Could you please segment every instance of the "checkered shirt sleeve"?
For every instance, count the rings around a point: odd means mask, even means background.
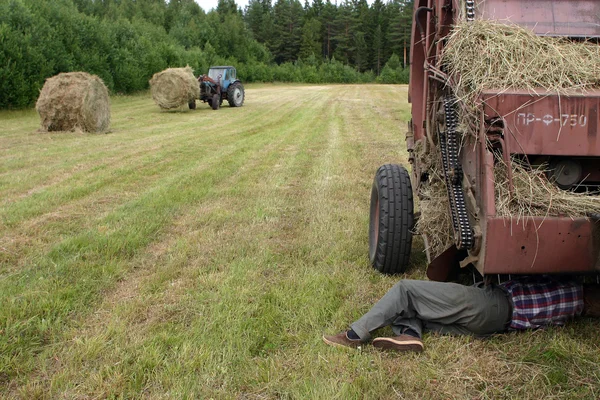
[[[499,285],[507,291],[512,299],[513,311],[512,318],[509,328],[514,330],[533,329],[551,325],[562,325],[569,319],[581,314],[584,306],[582,285],[572,282],[562,282],[550,280],[510,280]]]

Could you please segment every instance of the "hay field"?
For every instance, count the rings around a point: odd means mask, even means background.
[[[161,112],[148,95],[112,98],[112,134],[100,135],[73,133],[38,134],[39,120],[34,110],[0,113],[0,397],[31,399],[157,398],[274,399],[373,399],[598,398],[600,394],[600,322],[581,320],[562,329],[499,336],[485,341],[468,338],[425,336],[425,353],[406,355],[383,353],[366,346],[359,352],[328,347],[321,342],[322,332],[337,333],[358,317],[399,278],[382,276],[369,267],[367,256],[368,204],[372,177],[379,164],[405,161],[404,134],[409,112],[405,86],[248,86],[245,106],[214,111],[202,103],[195,112],[177,113]],[[417,241],[409,277],[424,277],[424,259]]]

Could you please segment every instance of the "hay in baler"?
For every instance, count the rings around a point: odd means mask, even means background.
[[[428,181],[423,183],[419,192],[418,205],[420,213],[415,226],[415,233],[422,235],[425,239],[425,250],[432,260],[453,244],[453,231],[450,210],[449,201],[441,163],[441,156],[439,152],[439,147],[433,146],[428,144],[428,149],[425,148],[425,142],[420,141],[415,144],[414,153],[415,157],[420,159],[421,166],[428,171]]]
[[[425,246],[425,250],[433,260],[452,245],[454,241],[452,223],[450,215],[450,209],[448,196],[446,187],[441,170],[430,170],[429,183],[421,189],[418,203],[419,205],[420,214],[415,227],[416,232],[426,238]]]
[[[161,109],[168,110],[177,109],[198,98],[200,94],[199,84],[194,75],[192,68],[188,66],[184,68],[170,68],[158,73],[154,74],[150,82],[152,98]]]
[[[547,179],[546,165],[531,167],[522,161],[516,160],[511,161],[513,191],[511,195],[509,188],[508,168],[503,160],[497,159],[495,166],[495,179],[496,213],[500,216],[510,216],[520,219],[526,216],[564,216],[574,218],[594,214],[600,214],[600,200],[599,193],[574,192],[561,189]]]
[[[443,56],[443,66],[450,79],[448,84],[457,98],[460,121],[459,131],[464,135],[478,136],[480,109],[479,96],[483,90],[490,89],[496,90],[525,89],[534,93],[540,89],[565,95],[574,90],[579,91],[600,88],[600,47],[597,43],[576,42],[561,38],[536,36],[533,32],[518,26],[482,20],[457,24],[450,35]],[[517,159],[511,161],[514,192],[509,191],[507,167],[501,157],[496,159],[495,169],[496,207],[497,215],[524,218],[528,216],[561,216],[578,217],[600,212],[600,199],[597,193],[577,193],[560,189],[549,180],[543,166],[533,167]],[[427,237],[426,246],[432,258],[440,254],[453,242],[447,192],[441,168],[440,156],[435,146],[425,163],[429,168],[429,183],[421,189],[419,204],[421,213],[415,229]]]
[[[443,58],[443,63],[450,77],[450,85],[458,100],[464,134],[477,135],[479,124],[479,95],[483,90],[494,89],[499,91],[513,89],[524,89],[534,93],[540,89],[565,95],[574,90],[582,91],[600,88],[600,46],[595,43],[572,41],[564,38],[537,36],[531,31],[522,27],[482,20],[456,24],[449,38]],[[600,211],[600,199],[596,196],[562,190],[549,181],[542,168],[529,166],[520,161],[511,161],[514,191],[511,195],[508,189],[507,166],[501,159],[497,159],[495,168],[496,180],[496,203],[498,216],[565,216],[576,217]]]
[[[535,93],[539,88],[564,95],[574,90],[582,90],[600,87],[600,46],[595,43],[572,41],[564,38],[537,36],[531,31],[514,24],[506,24],[483,20],[458,23],[454,26],[444,50],[442,62],[451,80],[450,85],[460,104],[462,125],[472,134],[477,134],[478,122],[478,96],[483,90],[494,89],[499,91],[513,89],[525,89]]]
[[[62,73],[47,79],[42,89],[36,104],[36,109],[41,119],[41,130],[46,132],[53,131],[71,131],[80,130],[94,133],[107,131],[110,124],[110,102],[107,88],[98,76],[82,72],[71,72],[69,73]]]

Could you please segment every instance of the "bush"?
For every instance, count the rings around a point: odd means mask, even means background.
[[[401,64],[397,55],[393,54],[388,61],[384,67],[379,77],[377,77],[377,82],[387,84],[409,84],[409,68],[403,68]]]

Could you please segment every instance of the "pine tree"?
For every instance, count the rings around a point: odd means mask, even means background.
[[[312,56],[320,56],[321,48],[320,34],[321,30],[321,24],[316,18],[312,18],[306,21],[302,29],[302,37],[300,51],[300,59],[306,59]]]
[[[413,0],[396,0],[390,4],[390,22],[388,35],[389,37],[389,47],[392,53],[399,55],[401,55],[404,68],[408,63],[408,47],[410,44],[411,28],[412,24]]]
[[[334,55],[337,60],[347,64],[351,59],[351,53],[353,49],[353,44],[352,29],[353,25],[352,16],[352,4],[349,0],[345,0],[344,3],[339,6],[336,18],[334,21],[335,37],[334,35],[335,47]]]
[[[383,41],[381,25],[378,24],[375,31],[373,41],[372,47],[373,53],[373,64],[372,64],[377,75],[379,75],[381,71],[382,60],[383,54]]]
[[[337,17],[337,7],[331,3],[331,0],[327,0],[327,1],[323,7],[320,20],[322,28],[322,53],[325,59],[332,59],[335,48],[335,43],[334,39],[335,33],[335,26],[334,22]]]

